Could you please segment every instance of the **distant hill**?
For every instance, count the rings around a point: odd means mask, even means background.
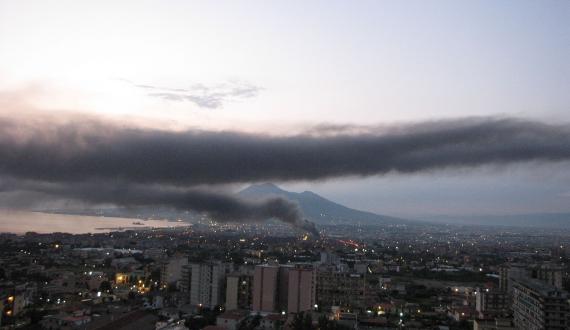
[[[238,196],[246,200],[261,200],[273,197],[283,197],[298,204],[305,218],[317,224],[324,225],[348,225],[352,224],[373,225],[418,224],[423,222],[403,219],[352,209],[331,201],[312,192],[306,191],[299,193],[286,191],[271,183],[252,185],[238,192]],[[74,214],[100,216],[123,217],[145,219],[168,219],[172,220],[181,219],[185,221],[192,221],[200,218],[199,213],[190,211],[182,212],[173,209],[162,207],[138,207],[134,208],[114,207],[107,208],[87,209],[78,209],[36,210],[49,213]]]
[[[397,224],[410,223],[411,221],[393,217],[352,209],[331,201],[309,191],[298,193],[286,191],[271,183],[251,185],[239,192],[238,196],[248,200],[259,200],[274,197],[282,197],[298,203],[305,217],[310,220],[318,224],[332,225],[337,224]]]
[[[464,216],[448,216],[448,215],[424,217],[420,220],[437,223],[468,225],[499,226],[525,227],[556,228],[570,229],[570,213],[537,213],[533,214],[501,215]]]

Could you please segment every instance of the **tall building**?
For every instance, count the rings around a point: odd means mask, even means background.
[[[316,272],[312,265],[305,264],[289,265],[266,264],[256,266],[254,273],[253,284],[253,311],[258,312],[285,312],[294,313],[313,309],[316,302]]]
[[[509,292],[512,290],[512,281],[522,278],[532,278],[540,280],[557,288],[562,289],[563,285],[564,266],[554,263],[525,264],[515,263],[511,264],[501,266],[499,270],[500,276],[500,288]]]
[[[476,310],[479,314],[479,318],[486,319],[507,314],[509,309],[510,304],[510,300],[508,295],[506,291],[494,290],[489,291],[487,290],[480,290],[476,292]]]
[[[547,263],[537,266],[535,271],[536,275],[535,277],[559,289],[563,289],[563,278],[564,268],[560,265]]]
[[[288,296],[287,309],[288,313],[295,313],[312,310],[315,304],[316,280],[316,273],[313,267],[309,265],[296,265],[295,268],[288,270]]]
[[[240,309],[251,309],[253,294],[253,274],[243,273],[235,273],[227,276],[226,293],[226,302],[225,304],[226,310],[230,311]]]
[[[191,288],[192,269],[192,265],[191,264],[187,264],[182,267],[181,274],[181,279],[179,282],[179,288],[181,292],[189,293]]]
[[[509,266],[505,264],[499,267],[499,289],[502,291],[507,291],[508,289],[508,284]]]
[[[515,327],[522,330],[548,329],[557,330],[567,329],[569,312],[568,300],[568,296],[566,292],[562,291],[551,285],[535,279],[526,278],[512,279],[513,307],[513,315]]]
[[[498,318],[496,319],[487,319],[477,320],[477,319],[473,321],[473,329],[476,330],[516,330],[513,324],[511,319],[507,318]]]
[[[506,284],[507,290],[510,294],[512,292],[514,280],[515,281],[519,279],[531,277],[532,273],[533,272],[529,271],[526,264],[513,263],[508,266],[507,275],[507,282]]]
[[[366,274],[360,274],[348,271],[338,270],[334,267],[321,266],[317,271],[317,287],[316,289],[317,303],[321,308],[329,308],[333,306],[349,307],[355,309],[362,309],[374,303],[378,293],[378,286],[372,286],[366,283]]]
[[[278,279],[278,286],[277,307],[277,311],[285,311],[288,309],[289,293],[289,273],[294,267],[294,265],[280,265]]]
[[[188,274],[190,283],[190,304],[205,307],[212,308],[223,303],[225,278],[228,268],[226,264],[219,262],[207,262],[203,263],[191,263],[190,265],[191,273]]]
[[[254,276],[253,299],[253,311],[258,312],[273,312],[277,310],[278,304],[278,299],[279,287],[278,285],[279,265],[258,265],[255,269]]]
[[[182,279],[182,267],[188,264],[188,260],[187,256],[178,255],[173,257],[167,261],[163,262],[161,266],[161,282],[163,286],[170,285],[174,285]]]
[[[325,264],[336,265],[340,263],[340,259],[336,254],[329,252],[324,252],[324,251],[320,253],[320,260],[321,264]]]

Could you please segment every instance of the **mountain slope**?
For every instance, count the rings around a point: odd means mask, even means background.
[[[451,224],[470,225],[501,226],[524,227],[555,228],[570,228],[570,213],[537,213],[535,214],[496,215],[464,216],[451,216],[447,215],[435,216],[429,216],[423,217],[419,220],[435,223]]]
[[[318,224],[396,224],[410,223],[410,221],[393,217],[375,214],[370,212],[361,211],[349,208],[326,199],[312,192],[308,191],[297,193],[284,190],[271,183],[260,184],[252,185],[239,192],[238,196],[250,200],[259,200],[274,197],[282,197],[298,203],[305,217],[310,220]]]

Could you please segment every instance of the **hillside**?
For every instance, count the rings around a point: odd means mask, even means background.
[[[259,200],[279,196],[298,203],[306,218],[318,224],[325,224],[329,225],[338,224],[399,224],[408,223],[411,221],[392,217],[358,210],[347,207],[329,200],[310,191],[306,191],[299,193],[286,191],[271,183],[259,184],[249,186],[238,193],[241,198],[252,200]]]

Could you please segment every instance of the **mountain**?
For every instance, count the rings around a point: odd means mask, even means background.
[[[534,213],[532,214],[498,215],[491,215],[453,216],[445,215],[424,217],[418,220],[426,221],[434,223],[450,224],[471,225],[496,226],[523,227],[558,228],[570,229],[570,213]]]
[[[320,224],[326,224],[330,225],[337,224],[399,224],[410,223],[410,221],[393,217],[358,210],[347,207],[331,201],[310,191],[306,191],[299,193],[286,191],[271,183],[266,183],[262,184],[254,184],[238,192],[238,196],[247,200],[260,200],[272,197],[282,197],[292,201],[297,202],[305,217],[311,221]]]

